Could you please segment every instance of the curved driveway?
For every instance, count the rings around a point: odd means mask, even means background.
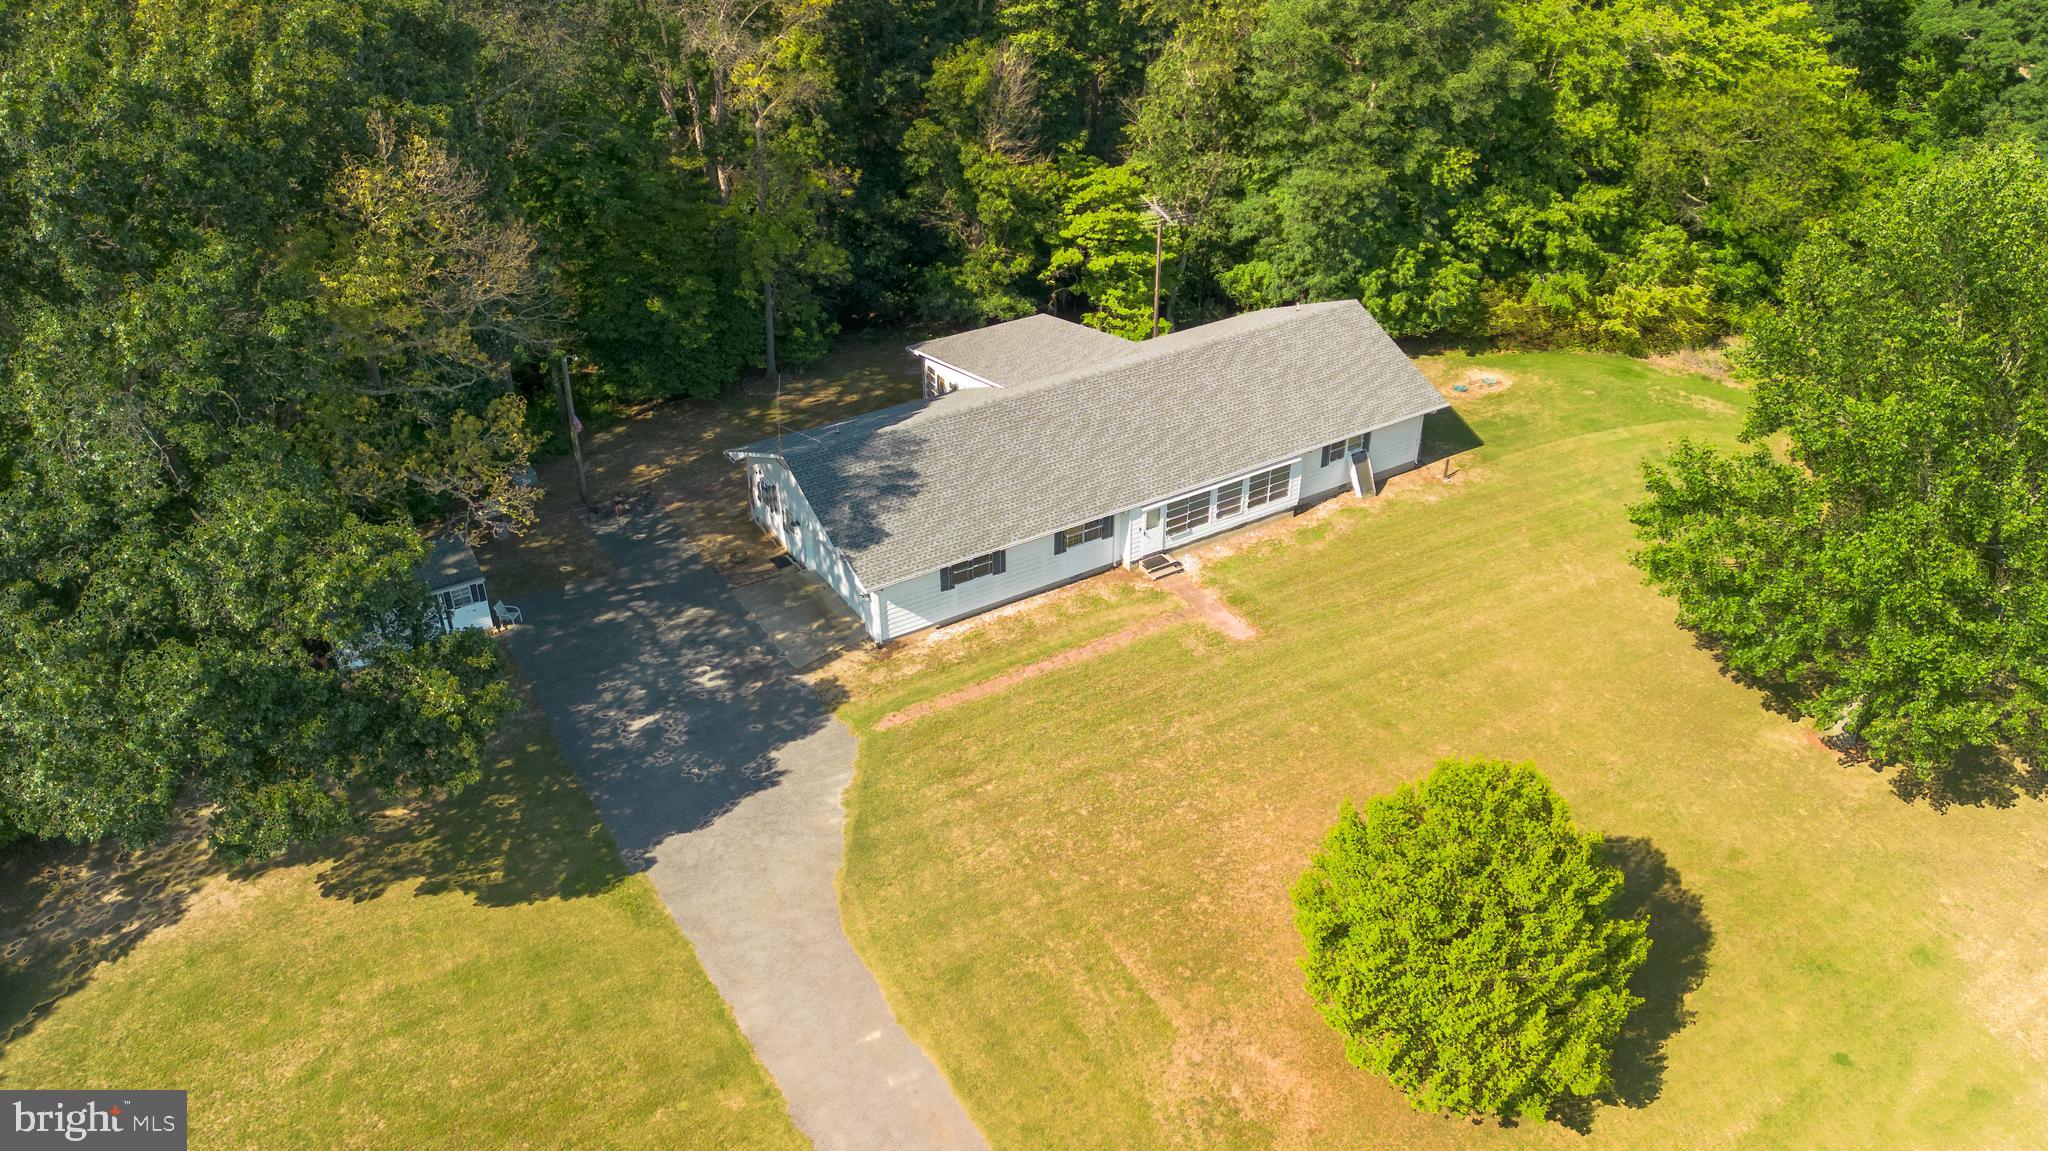
[[[595,528],[614,573],[520,600],[524,622],[510,631],[508,643],[539,696],[557,738],[632,867],[645,870],[782,1092],[796,1123],[820,1149],[981,1149],[987,1146],[932,1063],[896,1023],[874,980],[842,933],[834,883],[844,851],[842,792],[851,779],[856,740],[816,694],[784,672],[719,575],[701,562],[672,522],[653,512],[609,521]]]

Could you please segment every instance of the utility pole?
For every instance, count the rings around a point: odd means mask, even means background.
[[[763,266],[763,310],[765,334],[765,365],[768,376],[777,390],[778,400],[780,383],[775,336],[775,285],[776,273],[774,257],[770,254]],[[757,220],[765,221],[767,213],[767,182],[769,170],[765,160],[764,121],[767,112],[763,109],[756,112],[754,119],[754,160],[756,171],[756,208]]]
[[[582,426],[575,412],[572,387],[567,367],[568,355],[562,354],[555,357],[554,365],[560,401],[565,415],[575,463],[579,496],[586,507],[591,506],[584,463],[580,445],[580,434]]]
[[[1163,248],[1164,219],[1155,219],[1155,253],[1154,286],[1152,305],[1152,338],[1159,336],[1160,315],[1160,291]]]
[[[765,362],[767,373],[772,383],[779,389],[779,370],[777,360],[775,325],[775,283],[772,277],[765,280],[763,288],[764,296]]]
[[[1159,334],[1161,316],[1160,311],[1161,281],[1163,257],[1163,230],[1165,226],[1178,224],[1172,213],[1149,195],[1144,201],[1155,217],[1155,256],[1151,337],[1156,338]]]

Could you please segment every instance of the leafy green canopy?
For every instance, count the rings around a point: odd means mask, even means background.
[[[1422,1110],[1543,1117],[1561,1097],[1596,1095],[1610,1084],[1610,1051],[1629,1012],[1640,1002],[1626,986],[1649,952],[1644,923],[1609,917],[1607,907],[1622,885],[1621,873],[1599,857],[1599,841],[1575,828],[1565,804],[1533,766],[1488,760],[1445,760],[1421,783],[1372,800],[1361,820],[1349,803],[1293,892],[1297,926],[1304,940],[1309,992],[1357,1065],[1387,1076]]]
[[[1770,683],[1822,726],[1841,724],[1881,760],[1905,764],[1927,781],[1987,752],[2041,766],[2048,751],[2048,370],[2048,167],[2031,145],[2013,144],[1953,157],[1799,250],[1785,277],[1783,308],[1756,325],[1744,367],[1757,392],[1744,436],[1758,446],[1741,456],[1681,443],[1669,461],[1648,468],[1648,496],[1632,513],[1644,545],[1636,561],[1679,605],[1680,621],[1717,644],[1732,671]]]
[[[265,853],[345,827],[366,795],[459,784],[476,773],[490,725],[508,702],[491,643],[475,635],[434,638],[426,591],[410,573],[422,551],[415,516],[469,525],[520,521],[532,496],[512,483],[528,450],[512,369],[549,337],[555,298],[523,224],[491,206],[487,184],[442,132],[466,68],[467,38],[433,6],[346,3],[109,5],[77,0],[19,14],[0,63],[0,142],[7,174],[0,237],[9,257],[0,295],[0,823],[43,837],[151,836],[183,794],[211,803],[213,837],[230,852]]]

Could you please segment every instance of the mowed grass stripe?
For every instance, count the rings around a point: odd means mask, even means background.
[[[1418,775],[1440,754],[1503,754],[1537,759],[1592,828],[1649,842],[1700,900],[1715,934],[1689,1023],[1670,1039],[1654,1100],[1600,1110],[1586,1144],[1616,1147],[2021,1147],[2048,1122],[2021,1027],[2004,1027],[1976,989],[2040,972],[2039,960],[1968,961],[2014,929],[2029,934],[2048,879],[2000,860],[2017,845],[2043,842],[2043,810],[1935,813],[1898,802],[1878,777],[1837,765],[1715,668],[1625,561],[1632,539],[1622,509],[1639,488],[1639,463],[1681,433],[1729,441],[1740,392],[1609,357],[1494,357],[1516,384],[1466,409],[1485,444],[1466,461],[1472,480],[1400,497],[1207,566],[1203,575],[1266,634],[1236,646],[1181,629],[890,733],[864,734],[843,898],[855,934],[906,1025],[926,1043],[999,1147],[1467,1147],[1578,1142],[1555,1128],[1503,1129],[1415,1115],[1395,1093],[1348,1065],[1302,993],[1286,891],[1344,796],[1361,797]]]

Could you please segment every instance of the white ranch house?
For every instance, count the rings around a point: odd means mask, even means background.
[[[1424,417],[1446,403],[1357,301],[1266,309],[1136,343],[1049,316],[1034,316],[915,345],[925,378],[925,399],[727,451],[747,468],[753,517],[800,563],[832,585],[879,644],[1316,501],[1417,464]]]

